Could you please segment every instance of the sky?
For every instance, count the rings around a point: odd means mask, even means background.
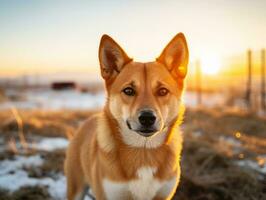
[[[103,34],[107,34],[114,38],[124,49],[130,57],[137,61],[151,61],[158,57],[165,45],[179,32],[183,32],[186,36],[190,51],[191,62],[197,59],[220,59],[244,52],[249,48],[259,50],[266,47],[266,0],[236,0],[232,1],[218,0],[195,0],[177,1],[161,0],[147,1],[143,0],[129,1],[92,1],[86,0],[82,1],[40,0],[0,0],[0,76],[10,76],[22,74],[61,73],[61,72],[90,73],[99,72],[98,49],[100,39]]]

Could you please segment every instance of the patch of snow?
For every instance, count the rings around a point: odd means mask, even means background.
[[[196,137],[199,137],[203,135],[202,131],[195,131],[191,133]]]
[[[13,106],[19,109],[48,109],[52,110],[69,109],[75,110],[76,109],[92,109],[99,108],[103,106],[105,101],[105,96],[104,92],[100,92],[95,94],[87,93],[83,93],[79,91],[75,90],[55,91],[48,89],[40,89],[38,90],[28,90],[21,92],[17,92],[16,95],[25,97],[25,100],[17,101],[7,101],[0,104],[0,109],[8,109]]]
[[[220,106],[225,104],[225,98],[223,94],[221,93],[203,93],[202,95],[202,99],[204,100],[206,100],[201,102],[203,106],[210,107]],[[198,106],[197,97],[197,93],[195,92],[187,91],[184,93],[184,97],[183,97],[185,105],[189,107],[196,107]]]
[[[240,141],[232,137],[229,137],[221,136],[220,135],[219,140],[225,141],[227,143],[236,147],[241,147],[241,145],[242,145]]]
[[[226,136],[219,136],[219,141],[223,144],[231,146],[234,153],[237,154],[241,153],[241,152],[243,149],[241,141],[236,139],[237,138]]]
[[[23,97],[22,100],[16,101],[10,101],[4,102],[0,104],[0,109],[7,109],[13,106],[20,109],[49,109],[53,110],[68,109],[91,109],[100,108],[104,105],[105,101],[105,92],[100,92],[95,94],[89,93],[83,93],[79,91],[75,90],[56,91],[49,89],[40,89],[36,90],[27,90],[22,92],[16,91],[14,95],[21,96]],[[202,93],[202,99],[206,99],[206,101],[202,101],[203,106],[211,107],[225,105],[225,98],[224,94],[220,93]],[[197,92],[186,91],[184,94],[184,102],[186,106],[191,107],[197,107]]]
[[[41,137],[37,139],[36,138],[37,142],[32,143],[28,143],[29,148],[31,149],[45,151],[52,151],[60,149],[66,149],[69,143],[69,140],[65,138],[57,137]],[[3,152],[9,149],[9,145],[6,143],[1,144],[1,140],[0,142],[0,152]],[[21,142],[16,142],[16,146],[19,150],[20,148],[20,152],[23,152],[23,148],[20,143]]]
[[[89,196],[85,196],[85,199],[83,200],[92,200]]]
[[[0,163],[0,176],[7,174],[12,172],[12,173],[18,169],[20,169],[24,167],[35,166],[39,166],[43,164],[43,159],[39,156],[41,155],[36,155],[32,156],[26,157],[19,156],[15,156],[15,159],[13,160],[5,160],[1,162]]]
[[[69,142],[66,138],[61,138],[57,137],[59,138],[44,138],[40,140],[40,141],[35,144],[34,143],[34,148],[38,149],[36,150],[53,151],[57,149],[64,149],[68,146]]]
[[[252,160],[241,160],[236,162],[239,166],[246,167],[250,168],[264,174],[266,174],[266,165],[262,166],[259,166],[257,162]]]
[[[62,175],[56,180],[54,180],[50,178],[46,178],[39,180],[40,184],[48,186],[49,194],[50,192],[51,196],[57,199],[64,200],[62,199],[66,199],[66,177]]]
[[[41,178],[41,179],[29,177],[27,172],[23,170],[19,169],[14,172],[15,173],[2,175],[0,178],[0,187],[3,188],[7,189],[12,192],[19,189],[20,188],[26,186],[47,186],[49,192],[51,196],[57,199],[65,199],[66,189],[66,181],[64,176],[62,174],[58,179],[54,180],[49,177]]]
[[[5,188],[12,192],[22,187],[27,186],[46,186],[51,196],[55,199],[62,200],[66,199],[66,179],[64,175],[60,174],[57,179],[53,179],[49,177],[39,178],[29,177],[27,171],[24,170],[23,167],[30,167],[35,166],[35,167],[39,166],[43,163],[43,159],[38,155],[33,156],[25,157],[20,156],[16,156],[14,160],[5,160],[0,163],[0,188]],[[91,200],[88,196],[85,200]]]
[[[5,176],[1,176],[0,179],[0,187],[3,188],[7,189],[12,192],[24,186],[45,186],[47,187],[50,194],[54,199],[62,200],[66,199],[66,180],[65,176],[61,175],[55,180],[49,177],[41,178],[41,179],[29,177],[28,176],[27,172],[23,170],[18,170],[13,174],[6,174]],[[87,197],[87,200],[91,199]]]
[[[0,186],[1,188],[5,188],[11,191],[14,191],[24,186],[30,186],[37,185],[37,182],[39,179],[28,177],[28,173],[24,170],[20,169],[16,169],[13,173],[6,174],[2,174],[0,178]],[[10,169],[6,169],[7,172]]]

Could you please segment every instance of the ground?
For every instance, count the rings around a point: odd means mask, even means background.
[[[266,158],[266,119],[250,114],[238,112],[226,111],[219,109],[198,109],[187,109],[182,127],[184,139],[184,144],[182,160],[182,174],[180,184],[173,199],[180,200],[240,200],[266,199],[266,168],[265,164]],[[12,112],[8,110],[0,112],[0,200],[24,200],[65,199],[65,178],[63,174],[63,163],[65,155],[65,150],[69,139],[73,136],[75,128],[95,111],[32,111],[21,110]]]

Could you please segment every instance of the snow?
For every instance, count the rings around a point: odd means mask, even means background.
[[[0,177],[0,187],[3,188],[7,189],[10,191],[14,191],[22,187],[27,186],[47,186],[50,194],[53,198],[60,199],[65,199],[66,189],[66,178],[62,175],[58,178],[55,180],[49,177],[41,178],[42,179],[37,178],[29,177],[27,172],[21,169],[17,169],[13,174],[4,174],[6,175]]]
[[[41,139],[38,137],[35,138],[35,140],[33,136],[33,143],[28,143],[29,148],[32,149],[42,151],[53,151],[62,149],[66,149],[69,143],[69,140],[65,138],[55,137],[42,137]],[[9,147],[8,143],[1,143],[1,140],[0,142],[0,152],[3,152],[10,148]],[[19,142],[17,140],[16,145],[17,149],[21,149],[21,152],[23,152],[23,148]]]
[[[202,96],[202,105],[210,108],[211,107],[220,106],[225,104],[225,97],[223,94],[219,93],[210,93],[212,94],[207,93],[203,93]],[[186,91],[184,94],[183,99],[186,106],[191,107],[196,107],[198,106],[197,99],[197,94],[196,92],[192,92]]]
[[[252,160],[241,160],[236,162],[239,166],[243,167],[247,167],[257,171],[261,173],[266,174],[266,165],[264,164],[263,166],[259,166],[257,162]],[[266,156],[265,157],[266,159]]]
[[[30,89],[32,90],[20,91],[7,91],[7,95],[9,93],[17,97],[17,101],[10,101],[4,102],[0,104],[0,109],[8,109],[13,106],[20,109],[48,109],[52,110],[69,109],[75,110],[80,109],[94,109],[103,107],[105,100],[105,93],[104,91],[93,94],[91,93],[83,93],[76,90],[72,90],[56,91],[49,89]],[[214,93],[208,94],[203,93],[202,96],[203,101],[202,102],[203,105],[209,107],[224,105],[225,101],[225,95],[221,94]],[[197,93],[188,91],[184,93],[184,101],[186,106],[191,107],[197,107]]]
[[[43,162],[42,158],[38,155],[34,155],[36,156],[25,157],[19,156],[15,156],[15,159],[13,160],[5,160],[1,162],[0,163],[0,176],[4,175],[5,174],[10,173],[18,169],[19,168],[27,167],[32,166],[40,166]]]
[[[224,136],[220,136],[219,139],[220,140],[223,142],[225,142],[233,146],[238,147],[240,148],[242,145],[240,141],[232,137]]]
[[[64,175],[60,173],[57,175],[55,179],[50,177],[38,178],[28,176],[27,168],[32,167],[39,167],[44,163],[44,159],[40,155],[36,155],[28,156],[17,155],[11,160],[4,160],[0,162],[0,188],[5,188],[12,192],[22,187],[27,186],[46,186],[49,192],[53,199],[62,200],[66,199],[66,179]],[[49,138],[45,137],[47,138],[43,138],[38,142],[34,144],[34,148],[38,150],[49,151],[53,151],[57,149],[65,149],[70,141],[64,138]],[[86,196],[85,200],[90,200],[90,198]],[[29,144],[32,149],[33,145]]]
[[[17,156],[12,160],[5,160],[0,163],[0,187],[2,188],[6,188],[12,191],[13,191],[23,186],[28,185],[35,185],[37,181],[33,178],[29,178],[27,172],[23,169],[26,167],[37,167],[43,164],[43,160],[39,155],[35,155],[33,156],[26,157],[22,156]]]
[[[103,106],[105,101],[105,96],[104,92],[94,94],[88,93],[83,93],[79,91],[75,90],[55,91],[48,89],[40,89],[38,90],[28,90],[21,92],[17,92],[17,96],[21,97],[20,100],[14,101],[7,101],[0,104],[0,109],[8,109],[12,107],[15,107],[19,109],[48,109],[52,110],[69,109],[75,110],[76,109],[92,109],[99,108]]]
[[[200,131],[195,131],[191,133],[197,138],[203,135],[204,134]]]
[[[59,149],[63,149],[67,148],[67,147],[69,143],[69,141],[68,140],[64,138],[59,138],[60,137],[56,138],[44,138],[42,139],[37,143],[33,145],[35,146],[31,146],[38,150],[49,151],[53,151]]]
[[[43,159],[38,155],[26,157],[22,156],[16,156],[14,160],[5,160],[0,163],[0,188],[5,188],[12,192],[22,187],[27,186],[47,186],[50,194],[54,199],[62,200],[66,199],[66,179],[63,174],[59,174],[55,180],[49,177],[39,178],[29,177],[27,171],[24,170],[25,167],[38,167],[43,163]],[[86,200],[91,200],[87,196]]]

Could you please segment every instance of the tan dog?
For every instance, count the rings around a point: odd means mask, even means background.
[[[178,185],[180,176],[180,157],[182,145],[182,138],[179,128],[184,111],[181,101],[183,82],[187,72],[188,56],[188,50],[184,34],[178,33],[154,62],[142,63],[132,61],[123,50],[113,39],[106,35],[101,38],[99,50],[99,57],[101,69],[101,74],[105,81],[107,93],[107,99],[106,104],[102,112],[88,119],[78,131],[68,148],[65,166],[65,171],[67,178],[67,194],[69,200],[83,199],[87,186],[91,188],[97,200],[107,200],[133,199],[140,200],[163,199],[171,199]]]

